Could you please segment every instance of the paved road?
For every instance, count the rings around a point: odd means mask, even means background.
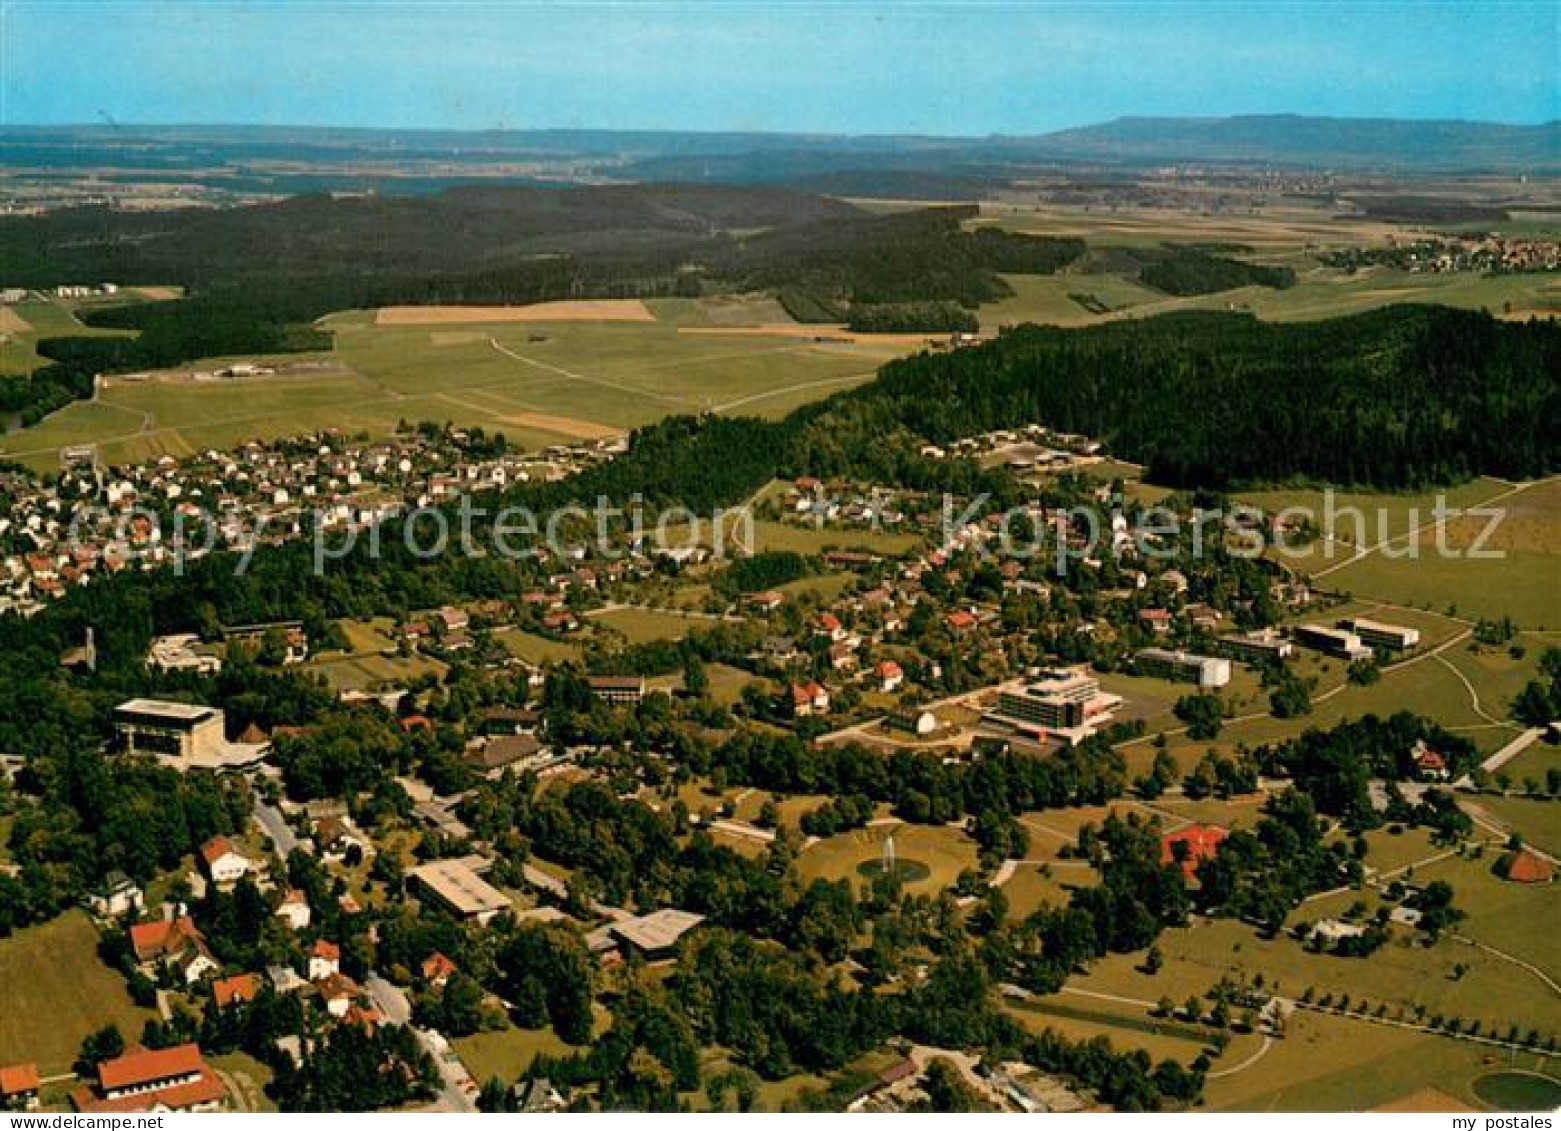
[[[284,861],[299,844],[299,840],[288,825],[278,809],[261,801],[257,797],[253,807],[253,816],[256,823],[271,842],[278,856]]]
[[[479,1092],[478,1086],[447,1040],[436,1031],[413,1028],[413,1031],[434,1061],[443,1082],[438,1105],[440,1110],[462,1113],[475,1113],[479,1110],[476,1102]]]
[[[436,1032],[412,1027],[420,1043],[433,1059],[439,1071],[443,1084],[436,1110],[470,1113],[478,1110],[476,1104],[477,1088],[468,1071],[446,1039]],[[387,1020],[398,1025],[409,1025],[412,1013],[412,1004],[404,992],[377,973],[370,973],[364,981],[365,988]]]

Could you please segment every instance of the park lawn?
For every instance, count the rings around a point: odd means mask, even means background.
[[[451,1044],[479,1087],[495,1077],[510,1085],[523,1076],[534,1058],[540,1054],[557,1057],[573,1055],[581,1049],[567,1043],[550,1028],[524,1029],[509,1025],[502,1029],[485,1031],[452,1040]],[[605,1013],[598,1007],[592,1007],[597,1017],[594,1027],[598,1033],[607,1027]]]
[[[1050,1029],[1079,1044],[1103,1037],[1119,1052],[1141,1049],[1156,1062],[1169,1059],[1187,1066],[1203,1052],[1214,1053],[1210,1041],[1194,1035],[1197,1031],[1184,1023],[1160,1021],[1141,1009],[1068,995],[1054,995],[1048,998],[1004,1003],[1003,1010],[1034,1034]],[[1256,1038],[1236,1038],[1223,1057],[1215,1061],[1215,1068],[1238,1062],[1256,1048]]]
[[[1038,810],[1020,814],[1017,818],[1029,836],[1030,846],[1027,857],[1033,860],[1054,860],[1060,847],[1076,845],[1080,829],[1087,824],[1100,825],[1113,812],[1125,819],[1129,812],[1136,811],[1140,817],[1146,816],[1141,806],[1130,800],[1124,799],[1107,805]]]
[[[861,888],[867,886],[871,880],[858,872],[858,865],[882,860],[886,840],[893,836],[896,857],[903,861],[920,863],[929,869],[926,878],[905,883],[906,892],[921,895],[932,895],[951,887],[961,871],[975,867],[977,854],[975,843],[961,831],[942,826],[925,826],[896,823],[859,829],[820,840],[802,852],[797,859],[798,873],[805,883],[820,877],[832,881],[848,879]]]
[[[1069,904],[1072,888],[1092,886],[1098,882],[1098,876],[1093,868],[1081,862],[1077,867],[1061,862],[1049,865],[1050,876],[1043,872],[1043,865],[1025,862],[1018,865],[1009,880],[999,888],[1009,903],[1009,918],[1017,922],[1044,906],[1064,907]]]
[[[1466,802],[1466,807],[1483,811],[1499,824],[1520,834],[1524,841],[1551,855],[1561,855],[1561,800],[1554,799],[1483,794]],[[1514,778],[1515,787],[1521,787],[1523,783],[1521,778]]]
[[[36,1062],[43,1076],[68,1072],[85,1037],[108,1024],[116,1024],[129,1043],[138,1040],[145,1021],[155,1016],[153,1011],[139,1008],[131,1001],[122,978],[97,957],[98,933],[83,911],[71,911],[50,922],[21,930],[0,942],[0,1063]]]
[[[1263,1057],[1237,1073],[1208,1080],[1204,1088],[1205,1106],[1212,1111],[1363,1111],[1432,1085],[1468,1103],[1475,1102],[1466,1090],[1469,1082],[1484,1071],[1484,1057],[1494,1050],[1452,1039],[1381,1026],[1347,1018],[1299,1012],[1290,1019],[1285,1037],[1274,1041]],[[1217,1072],[1241,1062],[1229,1055],[1216,1064]]]
[[[1223,800],[1211,797],[1193,801],[1181,796],[1162,797],[1146,806],[1162,817],[1162,824],[1170,831],[1187,824],[1211,824],[1229,828],[1247,828],[1255,824],[1262,818],[1267,798],[1261,794]]]
[[[1532,779],[1544,785],[1548,771],[1561,769],[1561,746],[1541,739],[1532,744],[1501,768],[1499,772],[1507,775],[1516,788],[1521,788],[1525,779]]]
[[[1164,931],[1158,943],[1165,960],[1163,970],[1151,977],[1136,970],[1143,955],[1108,955],[1070,985],[1151,1001],[1166,994],[1179,1003],[1192,993],[1205,993],[1220,977],[1249,978],[1261,973],[1270,986],[1289,996],[1299,996],[1310,986],[1320,998],[1324,993],[1388,1005],[1389,1014],[1423,1005],[1429,1017],[1439,1014],[1480,1021],[1484,1031],[1513,1025],[1549,1034],[1557,1029],[1553,999],[1532,972],[1447,936],[1428,948],[1419,933],[1395,927],[1393,939],[1366,960],[1311,953],[1289,936],[1263,940],[1253,928],[1234,921],[1195,919],[1189,927]],[[1454,905],[1469,912],[1458,931],[1556,974],[1552,940],[1556,908],[1554,891],[1504,883],[1491,875],[1492,853],[1478,860],[1451,858],[1416,869],[1413,878],[1422,883],[1441,877],[1454,886]],[[1369,915],[1381,901],[1372,891],[1347,891],[1304,903],[1290,917],[1291,924],[1340,916],[1355,901],[1365,902]],[[1462,978],[1455,978],[1456,965],[1468,967]]]

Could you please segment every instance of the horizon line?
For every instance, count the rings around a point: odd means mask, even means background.
[[[996,132],[944,133],[878,131],[852,132],[800,128],[764,130],[661,126],[539,125],[516,126],[354,125],[311,122],[206,121],[123,121],[117,120],[41,122],[0,122],[0,130],[87,129],[112,130],[200,129],[311,130],[369,133],[390,132],[441,134],[564,134],[575,133],[818,138],[859,140],[890,139],[954,141],[1038,140],[1074,131],[1133,121],[1220,123],[1239,121],[1288,119],[1353,123],[1398,123],[1428,125],[1456,125],[1530,129],[1561,126],[1561,116],[1532,121],[1509,121],[1468,117],[1409,117],[1397,115],[1310,114],[1296,110],[1264,113],[1235,113],[1208,115],[1123,114],[1035,133]]]

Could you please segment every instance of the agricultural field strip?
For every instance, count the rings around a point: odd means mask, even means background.
[[[1368,546],[1355,548],[1353,556],[1345,561],[1328,566],[1311,574],[1314,581],[1318,580],[1358,562],[1400,541],[1406,541],[1437,526],[1439,520],[1433,519],[1401,535],[1396,535]],[[1561,477],[1552,476],[1546,478],[1509,486],[1506,490],[1478,502],[1476,506],[1485,507],[1531,488],[1552,483]]]
[[[621,392],[651,398],[681,407],[685,404],[682,400],[663,394],[622,384],[611,380],[586,375],[528,357],[513,351],[502,344],[495,338],[490,337],[488,341],[492,349],[501,354],[527,365],[574,380],[594,384]]]

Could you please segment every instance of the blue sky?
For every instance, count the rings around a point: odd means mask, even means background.
[[[1212,115],[1279,112],[1534,122],[1560,117],[1561,3],[1527,2],[923,3],[747,3],[700,0],[658,3],[467,3],[185,2],[0,0],[0,120],[7,124],[114,121],[141,123],[256,123],[458,128],[586,127],[951,134],[1034,133],[1126,115]]]

